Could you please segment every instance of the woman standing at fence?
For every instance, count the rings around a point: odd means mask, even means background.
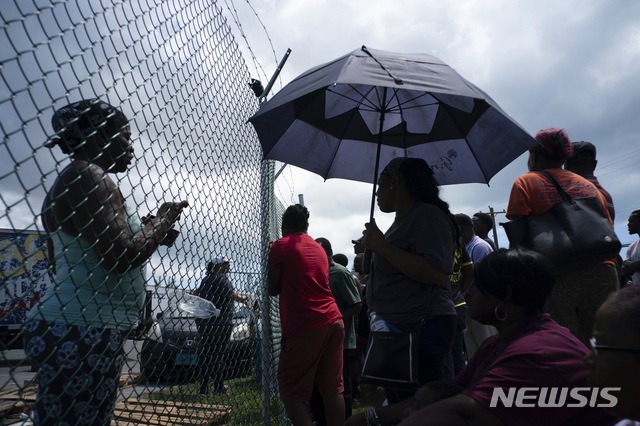
[[[156,216],[142,224],[137,214],[126,202],[120,190],[108,174],[125,172],[134,157],[128,120],[120,110],[98,99],[80,101],[55,111],[51,123],[57,136],[44,145],[50,148],[58,146],[73,160],[60,173],[46,196],[41,213],[43,225],[49,236],[48,246],[50,263],[55,276],[54,285],[30,313],[24,332],[26,355],[37,368],[38,391],[33,415],[35,424],[109,425],[117,394],[118,381],[125,358],[123,344],[129,331],[136,325],[145,295],[144,264],[160,245],[172,245],[176,235],[169,232],[188,202],[170,202],[162,204]]]
[[[452,348],[456,326],[456,312],[448,290],[448,276],[452,271],[455,242],[458,238],[457,227],[446,202],[439,198],[439,189],[430,167],[424,160],[415,158],[397,158],[390,161],[381,173],[378,182],[377,199],[380,210],[386,213],[395,212],[395,221],[383,235],[374,222],[367,224],[363,244],[374,253],[367,292],[369,312],[374,312],[389,324],[391,331],[395,328],[406,331],[420,330],[419,368],[420,384],[435,380],[443,380],[443,368]],[[397,402],[411,396],[411,393],[386,390],[389,402]]]

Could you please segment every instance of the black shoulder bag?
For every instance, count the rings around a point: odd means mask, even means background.
[[[375,331],[370,332],[368,344],[363,363],[360,382],[374,384],[388,388],[404,390],[417,390],[419,386],[419,374],[418,370],[419,358],[419,330],[412,332],[397,332]]]
[[[359,381],[363,383],[367,383],[394,389],[415,391],[420,387],[419,372],[419,345],[421,324],[399,332],[383,331],[371,331],[369,336]],[[370,290],[373,294],[373,285],[369,285]]]
[[[547,170],[540,173],[552,182],[564,201],[555,205],[546,213],[536,216],[531,216],[502,224],[509,239],[511,248],[524,247],[543,254],[555,264],[558,275],[567,273],[588,265],[615,258],[620,250],[621,244],[611,225],[603,212],[598,197],[574,199],[564,190],[553,176]]]

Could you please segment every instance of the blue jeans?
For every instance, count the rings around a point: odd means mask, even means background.
[[[449,363],[456,330],[456,323],[457,319],[456,315],[441,315],[428,320],[423,324],[420,331],[419,364],[420,386],[432,381],[441,381],[445,379],[444,370],[445,365]],[[390,404],[402,401],[413,396],[414,392],[389,389],[385,389],[386,396]]]

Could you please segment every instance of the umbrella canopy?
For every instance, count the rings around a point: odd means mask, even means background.
[[[296,78],[264,104],[250,120],[257,132],[266,159],[278,160],[308,170],[325,178],[338,178],[373,183],[377,181],[378,167],[396,157],[416,157],[425,159],[434,171],[435,178],[441,185],[461,183],[488,183],[490,178],[537,142],[513,120],[485,93],[440,60],[428,54],[400,54],[362,47],[331,62],[315,67]]]

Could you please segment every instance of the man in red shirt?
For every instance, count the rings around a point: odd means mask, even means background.
[[[287,208],[282,218],[282,237],[272,244],[269,256],[269,276],[268,293],[272,296],[279,296],[280,316],[282,327],[282,340],[278,371],[280,397],[293,425],[312,425],[312,418],[305,401],[310,400],[315,383],[323,398],[327,423],[331,426],[344,424],[345,408],[343,396],[343,380],[342,373],[344,328],[342,317],[329,286],[329,264],[325,251],[314,239],[307,234],[309,213],[304,206],[297,204]]]

